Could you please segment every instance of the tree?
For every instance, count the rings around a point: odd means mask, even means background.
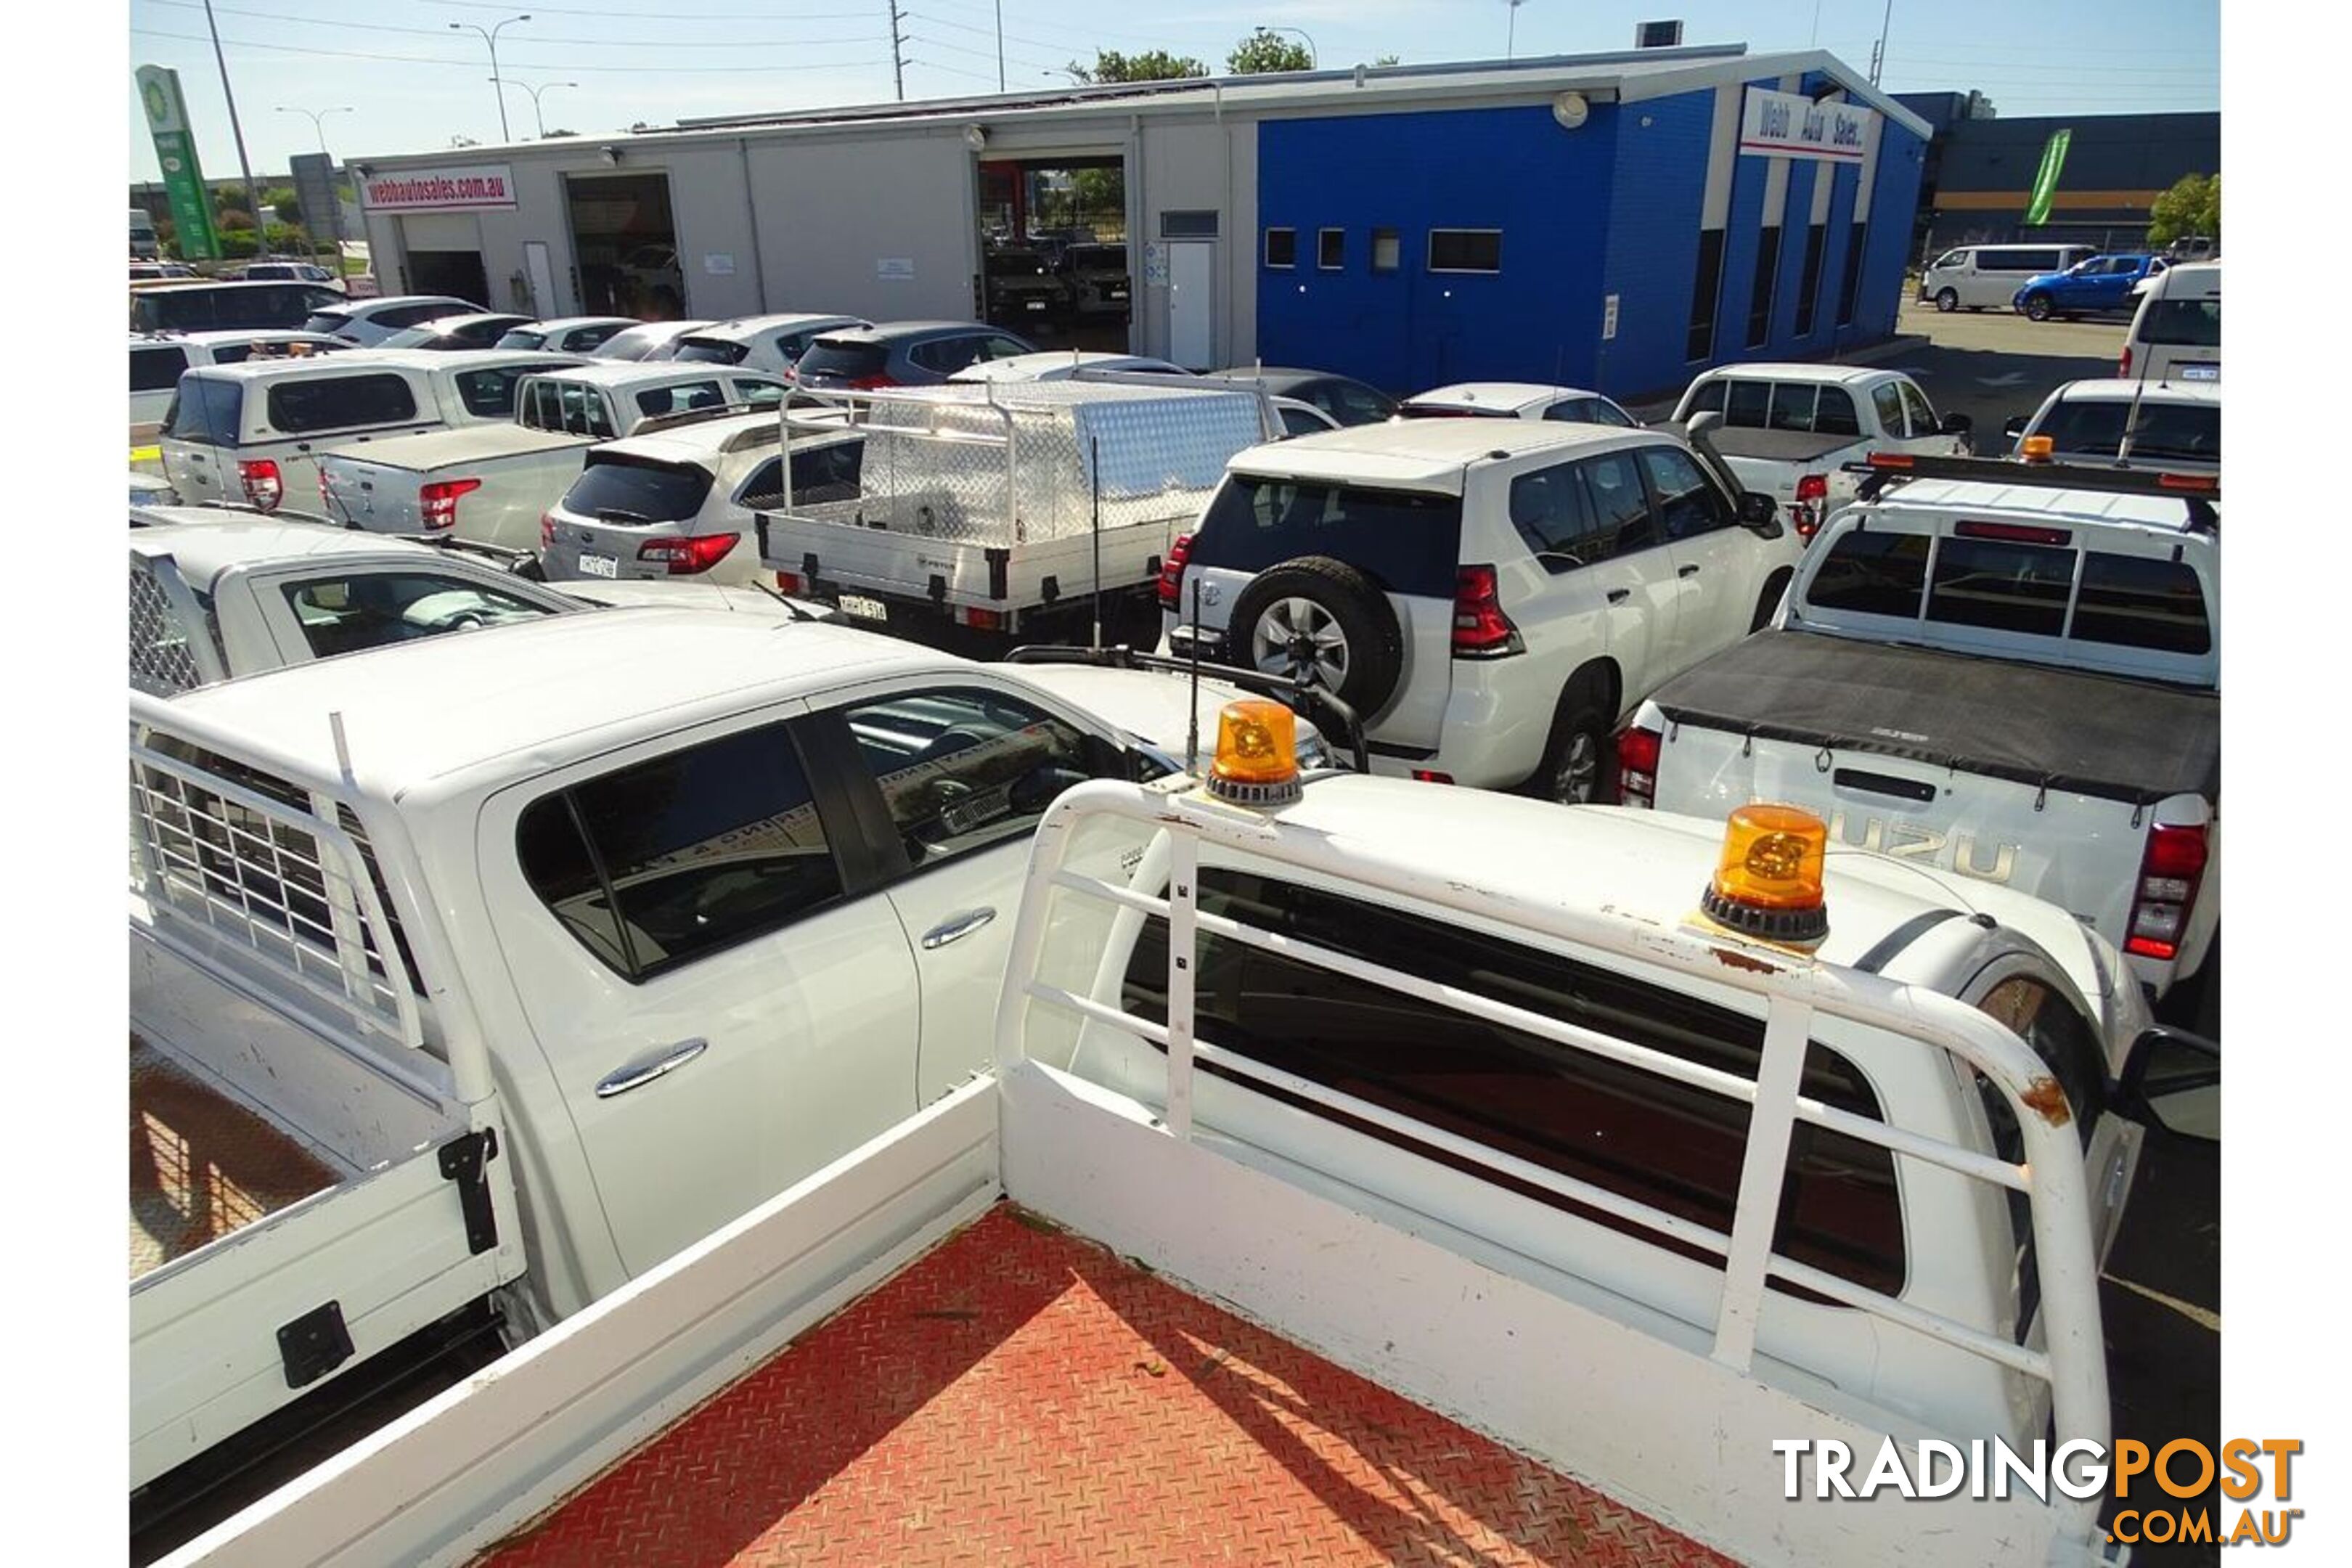
[[[2221,237],[2221,176],[2191,174],[2184,176],[2150,204],[2149,242],[2161,245],[2193,237]]]
[[[1096,61],[1090,68],[1073,60],[1066,69],[1085,83],[1142,82],[1206,77],[1208,68],[1197,58],[1171,55],[1166,50],[1157,49],[1131,56],[1115,50],[1098,49]]]
[[[278,218],[289,224],[299,222],[300,215],[299,205],[296,192],[290,187],[272,187],[262,192],[263,205]]]
[[[1265,74],[1312,69],[1314,62],[1311,52],[1301,44],[1286,38],[1262,26],[1236,44],[1227,57],[1228,69],[1234,74]]]
[[[570,138],[577,137],[580,133],[573,130],[562,128],[546,131],[541,139]]]

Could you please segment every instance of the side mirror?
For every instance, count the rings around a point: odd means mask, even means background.
[[[2221,1102],[2221,1048],[2217,1042],[2173,1026],[2158,1025],[2143,1031],[2134,1043],[2112,1097],[2118,1111],[2144,1125],[2159,1127],[2177,1135],[2209,1142],[2219,1142]]]
[[[2011,417],[2004,424],[2003,430],[2004,436],[2013,441],[2023,436],[2030,423],[2030,416],[2016,416]]]
[[[1782,537],[1784,530],[1779,520],[1779,505],[1772,496],[1759,492],[1745,491],[1739,497],[1736,515],[1739,525],[1768,540]]]
[[[1719,412],[1710,409],[1695,412],[1685,425],[1685,428],[1693,439],[1704,437],[1723,424],[1723,416]]]
[[[1970,435],[1974,428],[1972,417],[1967,414],[1954,412],[1943,416],[1939,428],[1942,433],[1951,435]]]

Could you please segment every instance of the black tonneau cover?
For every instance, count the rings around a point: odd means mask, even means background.
[[[2058,668],[1799,631],[1770,630],[1747,639],[1664,685],[1652,698],[1670,719],[1769,740],[1872,752],[2135,804],[2192,793],[2219,804],[2221,704],[2215,693]]]

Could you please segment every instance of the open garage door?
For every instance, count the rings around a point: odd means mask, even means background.
[[[565,184],[579,293],[583,312],[656,321],[684,319],[688,307],[667,174],[566,175]]]
[[[978,212],[982,271],[975,302],[982,319],[1047,347],[1129,352],[1132,346],[1132,289],[1128,242],[1125,163],[1120,155],[1066,156],[984,160],[978,164]]]
[[[406,268],[410,291],[419,294],[443,295],[475,302],[486,309],[492,309],[483,258],[479,251],[411,250],[407,254]]]

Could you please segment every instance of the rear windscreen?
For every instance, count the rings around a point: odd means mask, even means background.
[[[593,455],[563,500],[566,510],[595,521],[628,523],[677,521],[691,518],[699,510],[712,485],[711,474],[700,468],[617,454]]]
[[[402,376],[387,374],[356,374],[281,383],[269,386],[267,396],[268,422],[275,430],[289,434],[357,428],[397,423],[416,417],[417,410],[412,389]]]
[[[193,373],[181,377],[163,426],[163,435],[171,438],[196,444],[234,447],[238,443],[243,388],[236,382]]]
[[[2218,404],[2178,405],[2142,403],[2133,427],[2133,455],[2151,459],[2170,458],[2219,462],[2221,456],[2221,411]],[[2133,405],[2125,402],[2062,401],[2033,433],[2051,437],[2056,453],[2093,455],[2111,458],[2118,454]]]
[[[888,350],[881,344],[818,338],[797,363],[797,373],[802,378],[821,377],[855,380],[877,375],[887,366]]]
[[[2211,633],[2202,589],[2193,570],[2186,563],[2093,552],[2085,560],[2070,635],[2076,640],[2200,656],[2211,650]]]
[[[312,315],[312,300],[321,291],[313,286],[291,283],[281,285],[248,285],[143,291],[132,300],[132,326],[140,330],[197,331],[217,329],[300,327]]]
[[[347,327],[351,320],[348,312],[337,310],[324,310],[312,313],[301,324],[301,330],[322,334],[332,334]]]
[[[749,354],[749,344],[715,339],[688,337],[682,340],[672,357],[675,361],[724,364],[740,364]]]
[[[2056,637],[2076,642],[2195,656],[2211,651],[2212,636],[2206,592],[2193,567],[2182,561],[1980,538],[1944,537],[1864,528],[1836,538],[1804,591],[1805,604],[1813,608],[1919,619],[1925,603],[1925,622]]]
[[[1919,609],[1930,541],[1929,536],[1856,529],[1838,537],[1818,568],[1806,594],[1808,604],[1828,609],[1915,618]]]
[[[539,350],[546,344],[548,334],[536,330],[517,328],[508,331],[494,346],[505,350]]]
[[[2158,299],[2147,304],[2137,337],[2143,343],[2217,349],[2221,344],[2219,297],[2203,300],[2181,299]]]
[[[1362,489],[1321,481],[1229,475],[1215,494],[1193,538],[1190,560],[1195,565],[1255,573],[1306,554],[1335,557],[1364,572],[1388,592],[1452,599],[1455,591],[1461,530],[1461,502],[1458,497],[1407,491]]]

